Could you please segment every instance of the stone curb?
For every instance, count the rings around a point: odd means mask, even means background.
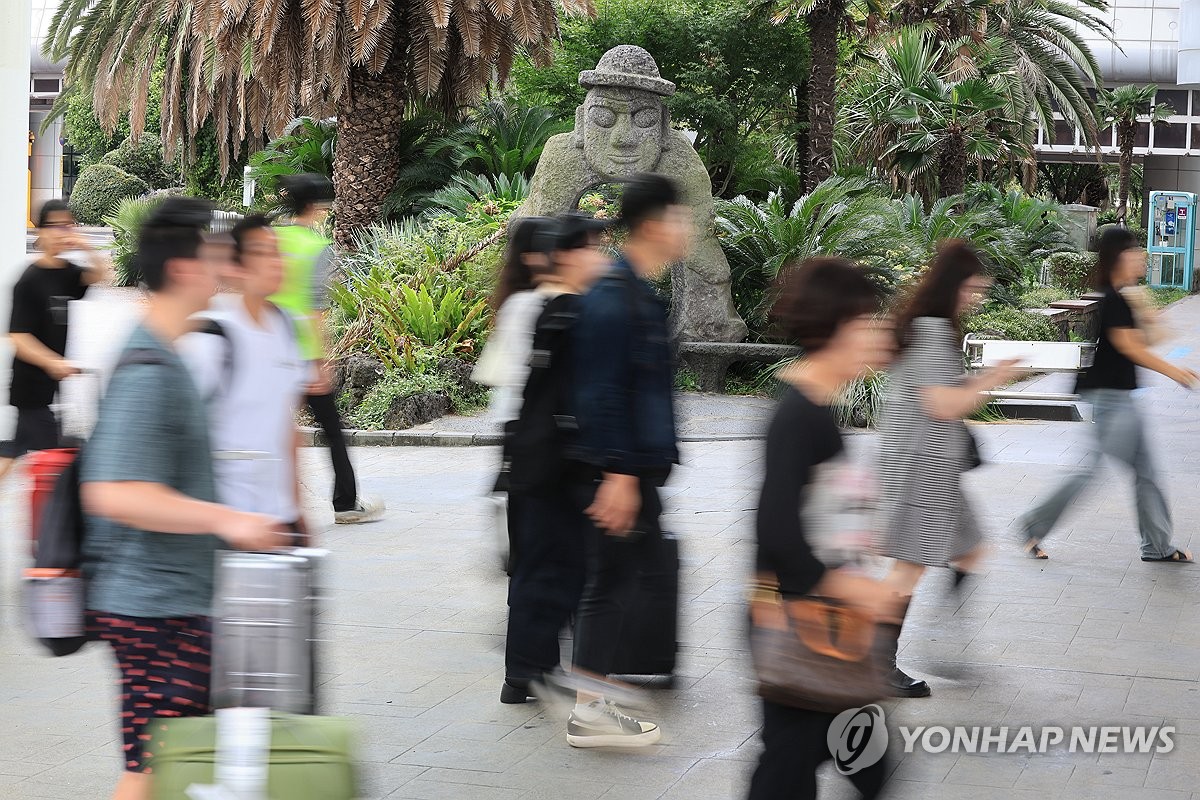
[[[502,445],[502,436],[498,434],[477,434],[457,432],[370,431],[350,429],[344,431],[349,446],[356,447],[420,446],[439,447],[497,446]],[[765,439],[763,434],[749,435],[680,436],[680,442],[716,442],[755,441]],[[327,445],[323,431],[310,427],[300,427],[303,445],[311,447]]]

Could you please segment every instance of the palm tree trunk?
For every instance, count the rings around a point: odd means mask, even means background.
[[[382,203],[395,186],[399,168],[398,152],[400,147],[398,133],[406,105],[406,95],[401,64],[394,55],[381,74],[375,75],[362,66],[351,69],[349,90],[338,104],[337,113],[338,144],[334,162],[335,204],[335,240],[340,247],[353,247],[355,232],[378,222]]]
[[[826,0],[807,15],[811,51],[811,62],[808,86],[808,167],[804,186],[810,191],[833,173],[833,154],[837,72],[839,56],[838,37],[845,11],[846,0]]]
[[[803,80],[795,87],[796,121],[795,145],[796,149],[795,166],[798,172],[801,186],[807,186],[806,179],[808,170],[809,148],[809,135],[807,118],[809,98],[808,80]]]
[[[953,132],[942,146],[939,155],[938,171],[940,196],[947,197],[964,193],[965,188],[967,165],[967,154],[962,134]]]
[[[1128,202],[1130,186],[1130,179],[1133,163],[1134,131],[1134,124],[1123,123],[1118,127],[1119,163],[1118,211],[1117,215],[1119,224],[1124,227],[1127,223]]]

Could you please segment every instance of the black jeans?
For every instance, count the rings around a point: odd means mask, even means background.
[[[506,678],[517,681],[534,681],[560,664],[559,635],[578,606],[584,583],[586,560],[585,518],[570,496],[567,486],[556,491],[534,493],[510,492],[508,497],[511,547],[511,574],[508,597],[509,611],[505,656]]]
[[[827,741],[828,730],[835,714],[794,708],[763,701],[763,721],[762,736],[764,749],[751,782],[749,800],[817,800],[817,768],[832,757]],[[885,756],[880,761],[846,777],[858,790],[865,800],[879,797],[885,783],[887,766]]]
[[[602,676],[610,675],[626,616],[639,611],[627,607],[641,565],[655,558],[661,551],[663,534],[660,524],[662,505],[655,483],[643,480],[640,484],[641,507],[633,530],[626,536],[610,535],[599,529],[585,516],[584,522],[589,540],[587,580],[578,611],[575,629],[573,662],[575,667]],[[594,482],[577,482],[573,492],[581,509],[589,506],[599,484]]]
[[[337,410],[333,393],[322,395],[308,395],[307,404],[317,423],[323,431],[329,447],[334,471],[333,506],[335,512],[354,510],[357,504],[357,487],[355,475],[350,459],[340,417]]]

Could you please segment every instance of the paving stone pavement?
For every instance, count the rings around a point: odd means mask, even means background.
[[[334,554],[330,572],[331,597],[322,615],[327,641],[323,691],[328,712],[353,717],[359,725],[364,798],[477,800],[724,799],[741,797],[758,751],[758,715],[744,640],[742,592],[749,565],[761,442],[691,442],[666,492],[667,527],[680,536],[683,562],[681,653],[677,683],[654,694],[666,737],[658,746],[630,753],[571,750],[564,741],[562,719],[536,705],[500,705],[505,585],[493,551],[484,492],[497,455],[492,448],[361,448],[354,453],[364,491],[385,497],[391,510],[386,520],[371,526],[336,528],[322,498],[331,480],[324,451],[303,452],[307,505]],[[1046,543],[1052,560],[1035,563],[1016,552],[1010,521],[1079,461],[1089,431],[1085,422],[978,425],[987,464],[968,476],[968,487],[996,549],[984,572],[955,597],[944,572],[935,572],[921,585],[900,657],[911,672],[930,678],[933,698],[884,702],[891,729],[892,797],[937,800],[1012,798],[1200,800],[1200,625],[1194,613],[1200,585],[1200,567],[1143,564],[1138,558],[1130,480],[1110,467]],[[18,628],[17,574],[24,562],[25,484],[15,479],[0,495],[0,767],[0,799],[105,797],[119,767],[113,664],[100,646],[61,660],[43,657]],[[1175,725],[1178,732],[1172,753],[1001,755],[904,753],[895,725]],[[1200,396],[1149,378],[1140,400],[1151,416],[1150,432],[1178,526],[1177,545],[1200,547],[1193,525],[1200,508]],[[1170,309],[1181,335],[1168,349],[1200,344],[1200,299],[1190,299]],[[853,797],[845,782],[827,773],[824,798]],[[871,435],[851,436],[853,449],[870,449]],[[1200,353],[1175,355],[1200,366]]]

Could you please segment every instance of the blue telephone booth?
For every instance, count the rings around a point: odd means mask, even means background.
[[[1173,287],[1191,291],[1193,282],[1193,268],[1196,197],[1193,193],[1173,191],[1155,191],[1150,193],[1149,202],[1150,206],[1147,250],[1149,254],[1147,276],[1147,283],[1153,287]]]

